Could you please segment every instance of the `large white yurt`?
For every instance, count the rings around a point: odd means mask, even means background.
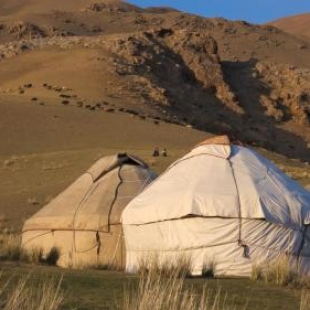
[[[238,145],[231,144],[227,136],[210,139],[203,142],[182,158],[172,164],[163,174],[127,205],[121,217],[126,242],[126,270],[134,273],[148,257],[156,257],[160,264],[177,260],[184,255],[191,260],[192,274],[201,274],[206,266],[212,263],[214,274],[220,276],[238,276],[247,277],[251,275],[253,266],[265,266],[283,255],[288,256],[292,264],[296,264],[302,273],[310,275],[310,193],[278,169],[274,164],[251,149]]]
[[[125,249],[120,221],[121,213],[128,203],[148,184],[155,178],[155,174],[149,170],[147,165],[135,156],[120,153],[116,155],[105,157],[99,160],[83,174],[69,187],[25,222],[22,233],[22,248],[29,252],[42,251],[43,257],[47,259],[49,255],[56,255],[57,265],[64,267],[81,268],[93,266],[101,266],[110,265],[121,267],[125,265]]]

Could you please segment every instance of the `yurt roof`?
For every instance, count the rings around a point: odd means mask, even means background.
[[[67,188],[24,223],[23,231],[32,230],[107,230],[110,224],[119,224],[122,211],[129,201],[137,195],[147,183],[154,179],[155,174],[149,170],[147,164],[135,156],[124,153],[120,153],[116,155],[103,157],[96,162]]]
[[[278,169],[275,165],[252,149],[240,145],[232,144],[226,136],[222,136],[207,140],[199,144],[185,156],[175,162],[155,181],[142,193],[130,202],[122,214],[122,224],[143,224],[177,219],[190,216],[261,219],[270,222],[291,227],[296,227],[310,223],[310,193]]]

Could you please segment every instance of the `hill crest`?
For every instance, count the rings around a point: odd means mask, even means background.
[[[290,16],[273,21],[269,23],[269,24],[274,26],[288,33],[310,40],[310,13],[304,13],[306,14],[302,14]]]

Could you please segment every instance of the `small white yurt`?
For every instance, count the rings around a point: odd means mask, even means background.
[[[126,205],[150,183],[155,178],[155,174],[149,170],[147,165],[136,157],[122,153],[112,156],[105,157],[99,160],[82,175],[69,187],[25,222],[22,233],[22,248],[30,252],[37,251],[42,251],[44,258],[48,259],[49,255],[56,255],[57,265],[64,267],[80,268],[111,265],[119,267],[125,266],[125,249],[120,218],[122,212]]]
[[[291,263],[295,263],[304,274],[310,274],[310,193],[279,170],[276,166],[253,150],[239,145],[232,145],[228,138],[224,136],[205,141],[196,147],[189,153],[171,165],[163,174],[127,205],[121,217],[126,242],[126,270],[134,273],[148,257],[156,257],[160,264],[177,260],[184,255],[191,259],[192,274],[201,274],[206,266],[213,264],[214,274],[220,276],[238,276],[247,277],[251,275],[253,266],[264,266],[283,255],[289,256]]]

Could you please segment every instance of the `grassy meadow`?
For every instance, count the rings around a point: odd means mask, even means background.
[[[162,278],[158,288],[158,283],[149,285],[144,282],[146,280],[136,275],[132,275],[117,271],[97,270],[67,270],[54,267],[25,265],[18,263],[3,263],[1,267],[1,288],[5,285],[4,291],[12,293],[21,279],[27,281],[25,286],[39,292],[44,289],[43,283],[53,285],[55,292],[59,283],[62,300],[59,309],[94,310],[124,310],[128,309],[135,310],[142,309],[135,305],[136,299],[143,300],[146,296],[148,301],[157,293],[159,298],[155,305],[148,305],[143,309],[169,309],[160,306],[160,296],[157,292],[164,293],[170,290],[164,285],[167,280],[174,297],[179,300],[186,297],[187,293],[198,301],[205,297],[204,308],[185,306],[179,309],[208,309],[220,310],[229,309],[242,310],[249,309],[284,310],[309,309],[309,306],[301,308],[300,303],[303,294],[302,290],[279,286],[261,281],[255,282],[248,279],[232,279],[194,278],[174,280]],[[131,307],[128,307],[128,298],[131,302]],[[177,309],[170,305],[169,310]]]

